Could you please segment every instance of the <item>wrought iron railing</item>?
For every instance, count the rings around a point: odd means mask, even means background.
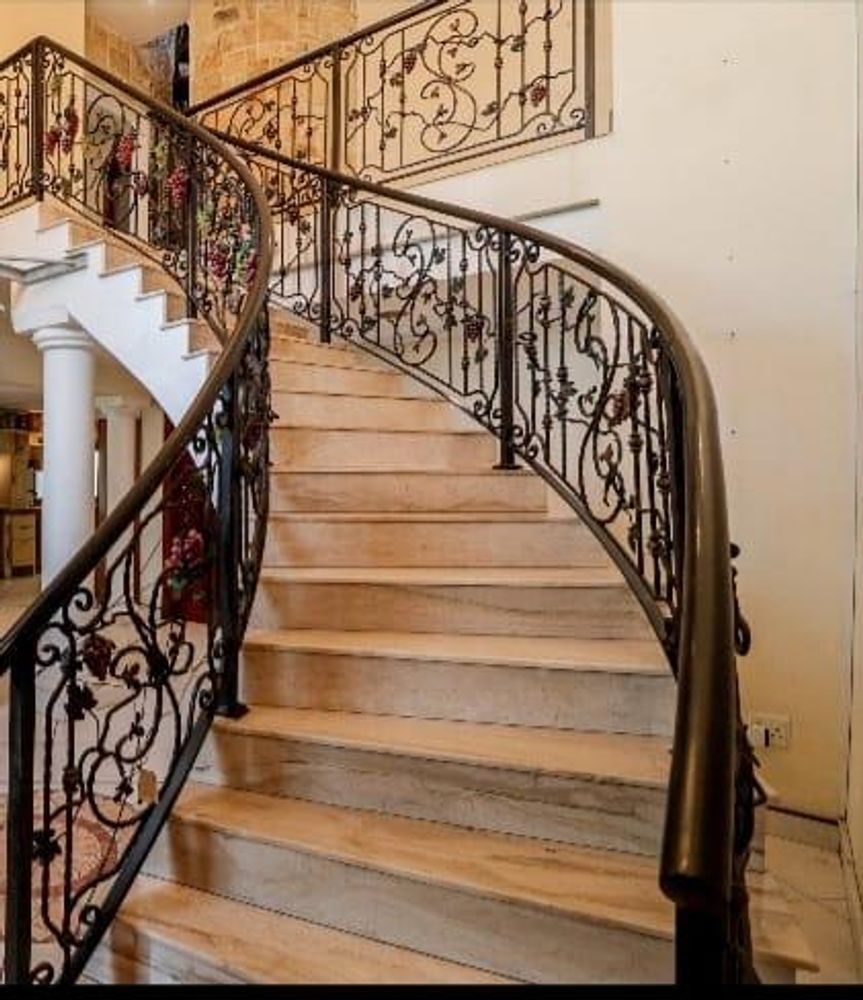
[[[5,982],[74,982],[110,923],[172,808],[215,714],[236,714],[238,653],[257,583],[267,522],[269,394],[266,288],[271,268],[272,232],[268,206],[243,161],[207,132],[48,39],[38,39],[0,65],[0,146],[2,153],[0,210],[49,197],[88,220],[109,240],[122,242],[162,265],[221,344],[221,354],[188,411],[134,487],[11,630],[0,646],[0,669],[10,675],[8,796],[6,807]]]
[[[592,136],[597,129],[596,86],[596,0],[425,0],[404,11],[201,103],[193,111],[205,126],[265,145],[294,158],[369,179],[390,180],[564,134],[575,140]]]
[[[546,480],[573,508],[605,547],[637,596],[666,652],[678,683],[678,705],[660,881],[678,912],[677,963],[679,981],[744,981],[753,977],[744,874],[751,836],[755,781],[736,694],[735,634],[742,652],[748,632],[736,606],[730,558],[724,479],[714,394],[704,365],[681,324],[663,301],[618,267],[562,239],[498,218],[327,171],[239,138],[221,135],[246,157],[272,207],[276,246],[270,289],[273,301],[319,327],[322,341],[342,337],[416,378],[465,411],[498,439],[501,470],[525,464]]]

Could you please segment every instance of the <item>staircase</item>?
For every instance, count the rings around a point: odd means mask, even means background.
[[[35,232],[34,252],[83,255],[77,271],[52,280],[53,308],[70,313],[161,402],[178,427],[133,489],[0,644],[0,671],[11,674],[5,941],[5,981],[458,983],[745,982],[790,982],[814,960],[769,870],[752,762],[740,718],[735,655],[745,653],[748,631],[736,602],[716,407],[708,374],[685,329],[660,299],[624,270],[550,234],[335,172],[267,147],[279,131],[249,138],[244,110],[279,73],[228,96],[239,135],[221,135],[174,114],[48,39],[35,40],[0,66],[31,97],[9,113],[16,141],[1,224],[18,243]],[[337,96],[342,54],[314,53]],[[29,290],[18,304],[19,327],[38,326]],[[396,69],[418,66],[402,35]],[[330,125],[352,128],[334,103]]]
[[[345,345],[319,346],[274,310],[271,359],[277,420],[273,429],[272,510],[260,592],[243,652],[243,694],[250,710],[238,720],[220,720],[138,884],[89,972],[106,982],[433,982],[668,982],[672,977],[673,910],[655,885],[673,719],[674,685],[656,641],[618,571],[576,517],[551,517],[545,485],[525,471],[495,472],[492,442],[475,424],[405,376]],[[813,959],[776,883],[763,871],[752,882],[757,967],[767,981],[788,982]],[[763,830],[758,830],[755,868],[763,869]]]
[[[204,320],[189,318],[186,299],[177,282],[165,270],[60,201],[38,203],[0,220],[0,246],[14,247],[19,254],[43,260],[71,260],[81,265],[72,271],[22,288],[15,302],[13,320],[17,332],[30,333],[44,324],[44,318],[62,312],[88,332],[99,346],[145,387],[172,421],[178,424],[205,381],[218,350],[218,342]]]

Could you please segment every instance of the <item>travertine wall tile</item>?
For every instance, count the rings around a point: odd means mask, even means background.
[[[352,31],[356,25],[356,0],[192,0],[190,18],[192,101],[199,101]]]

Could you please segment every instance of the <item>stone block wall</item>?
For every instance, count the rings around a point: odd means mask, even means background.
[[[191,56],[191,100],[197,102],[353,31],[357,23],[356,0],[191,0],[190,21]]]
[[[85,54],[87,58],[137,88],[170,104],[173,72],[169,53],[160,49],[158,45],[146,46],[137,46],[127,39],[113,31],[93,15],[88,13],[85,22]]]

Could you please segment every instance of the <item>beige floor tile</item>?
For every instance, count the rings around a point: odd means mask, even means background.
[[[768,869],[785,891],[792,911],[798,919],[820,966],[819,973],[800,973],[799,982],[809,984],[851,984],[863,981],[857,966],[843,875],[838,853],[774,836],[767,836]]]

